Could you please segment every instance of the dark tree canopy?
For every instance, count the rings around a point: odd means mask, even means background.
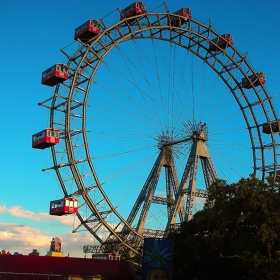
[[[209,188],[209,201],[206,202],[203,210],[195,214],[192,220],[182,224],[179,232],[172,232],[169,237],[174,240],[174,279],[280,279],[280,203],[279,182],[275,182],[269,178],[265,183],[251,176],[231,185],[222,180],[218,180]]]

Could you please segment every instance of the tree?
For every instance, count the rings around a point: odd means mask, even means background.
[[[171,232],[169,238],[174,239],[174,279],[280,279],[280,203],[279,182],[275,182],[269,177],[265,183],[251,176],[247,179],[242,179],[236,183],[228,184],[222,180],[218,180],[209,188],[209,199],[205,204],[203,210],[196,213],[191,221],[182,224],[179,232]]]

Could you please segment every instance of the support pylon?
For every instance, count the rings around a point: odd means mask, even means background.
[[[183,174],[181,181],[175,200],[169,220],[167,224],[166,230],[166,234],[167,234],[171,225],[175,224],[179,209],[182,209],[184,202],[184,196],[186,196],[185,208],[186,210],[185,217],[185,221],[191,220],[194,213],[195,199],[197,197],[203,198],[207,198],[208,196],[207,192],[210,186],[218,177],[211,158],[206,145],[207,137],[207,133],[206,124],[199,123],[198,125],[194,127],[193,133],[191,137],[181,141],[177,141],[177,143],[185,141],[192,139],[193,143],[190,152]],[[198,169],[199,161],[201,162],[206,189],[204,190],[200,190],[196,188],[197,184]]]

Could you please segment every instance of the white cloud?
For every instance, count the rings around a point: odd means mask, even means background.
[[[45,222],[52,221],[56,226],[59,222],[61,225],[73,225],[73,217],[69,215],[70,216],[52,216],[48,214],[50,213],[46,213],[40,212],[42,213],[37,213],[27,210],[24,209],[20,206],[13,206],[9,208],[4,205],[0,205],[0,215],[2,212],[2,214],[6,213],[11,215],[15,217],[23,218],[41,222]]]
[[[39,221],[43,219],[49,219],[49,218],[47,213],[36,213],[26,210],[22,209],[22,207],[20,206],[13,206],[9,208],[5,207],[3,210],[3,213],[5,210],[5,212],[17,217],[27,218],[30,219],[34,220]]]
[[[9,251],[12,253],[17,252],[21,253],[25,255],[29,254],[33,249],[37,249],[40,253],[40,255],[46,255],[49,250],[52,237],[56,237],[51,231],[51,229],[46,233],[40,229],[24,225],[13,224],[5,223],[0,223],[0,243],[1,245],[0,250],[4,250]],[[65,256],[69,254],[70,256],[77,257],[83,257],[83,245],[94,245],[93,237],[89,233],[81,234],[72,234],[70,230],[69,232],[63,232],[58,236],[62,243],[62,250]]]
[[[5,205],[0,205],[0,215],[11,215],[9,223],[0,222],[0,251],[3,250],[10,251],[11,253],[18,252],[26,255],[30,253],[33,249],[37,249],[40,253],[40,255],[46,255],[49,250],[52,238],[57,236],[61,239],[62,245],[62,250],[65,256],[68,255],[75,257],[83,257],[83,245],[96,245],[93,237],[85,230],[83,234],[79,233],[72,234],[72,229],[77,225],[74,225],[74,220],[78,221],[72,216],[51,216],[47,213],[37,213],[27,210],[26,210],[19,206],[6,207]],[[20,218],[20,224],[14,220],[18,221]]]
[[[50,238],[49,236],[43,234],[41,230],[37,228],[33,228],[29,226],[23,225],[4,223],[0,223],[0,238],[1,250],[11,251],[11,253],[18,252],[26,254],[30,253],[33,249],[37,247],[42,248],[46,247],[49,242]]]

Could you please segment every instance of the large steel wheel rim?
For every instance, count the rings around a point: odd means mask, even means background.
[[[80,223],[75,230],[85,227],[107,250],[122,253],[130,251],[130,255],[141,256],[141,241],[145,235],[136,231],[133,224],[128,223],[124,214],[119,212],[120,206],[113,204],[107,195],[106,186],[99,176],[99,170],[95,169],[96,158],[101,157],[89,152],[89,139],[92,135],[86,120],[89,108],[92,104],[88,103],[89,93],[95,82],[99,67],[116,47],[127,41],[135,42],[139,39],[144,39],[152,41],[166,41],[171,45],[187,51],[197,57],[206,64],[225,86],[235,103],[243,120],[251,150],[252,173],[261,178],[265,177],[270,172],[276,172],[277,166],[277,151],[278,145],[273,134],[263,135],[261,129],[262,124],[277,119],[276,114],[267,91],[262,85],[248,90],[243,89],[240,85],[242,77],[255,73],[244,57],[233,46],[218,52],[208,52],[209,41],[219,35],[207,25],[191,20],[178,27],[167,26],[168,12],[162,13],[148,13],[143,16],[136,17],[132,24],[123,20],[110,27],[103,26],[103,32],[96,38],[87,44],[82,44],[74,54],[68,54],[66,49],[62,50],[69,60],[68,64],[71,76],[69,80],[57,87],[51,102],[46,101],[43,105],[47,106],[51,109],[50,120],[51,127],[61,128],[62,140],[60,145],[52,148],[54,167],[65,196],[77,196],[80,200],[80,207],[78,216]],[[125,228],[126,232],[120,235],[120,228]],[[154,237],[159,232],[153,231]],[[167,230],[163,226],[162,230],[166,232]],[[206,124],[210,119],[205,119]],[[155,140],[154,147],[158,144]],[[162,134],[168,134],[166,130]],[[194,120],[190,121],[194,124]]]

